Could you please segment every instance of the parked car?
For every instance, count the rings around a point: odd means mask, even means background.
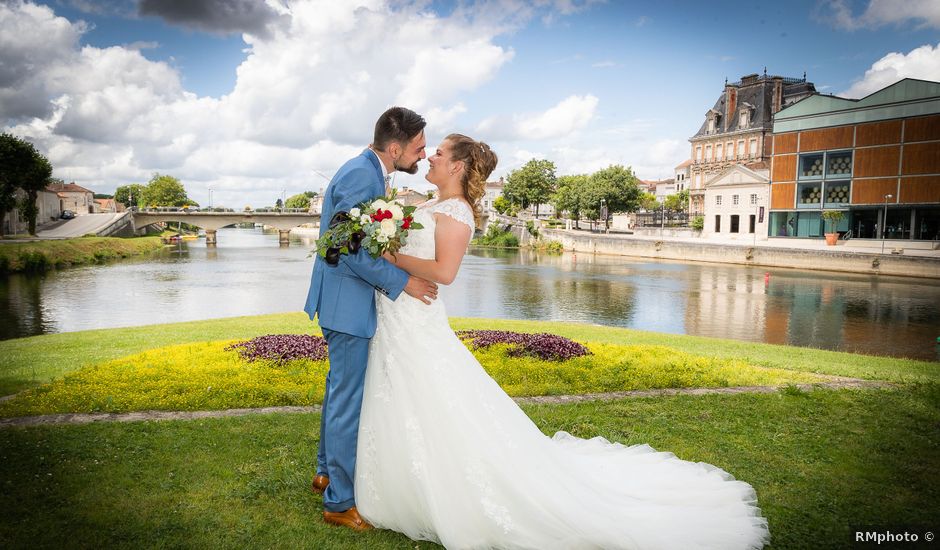
[[[68,210],[63,210],[60,216],[61,219],[71,219],[75,218],[76,215],[74,211]]]

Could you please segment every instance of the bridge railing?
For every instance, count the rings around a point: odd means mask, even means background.
[[[286,208],[282,209],[272,208],[263,208],[248,210],[237,210],[229,208],[215,207],[210,208],[186,207],[142,207],[144,208],[131,207],[127,211],[142,213],[219,213],[242,214],[267,213],[302,214],[316,214],[319,212],[311,212],[307,209],[301,208]]]

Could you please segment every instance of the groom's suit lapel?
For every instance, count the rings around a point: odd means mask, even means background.
[[[371,163],[374,169],[376,176],[375,180],[373,182],[373,187],[378,188],[377,192],[374,191],[371,199],[384,194],[385,187],[384,182],[383,172],[379,162],[380,162],[377,156],[374,152],[367,148],[363,151],[362,155]]]

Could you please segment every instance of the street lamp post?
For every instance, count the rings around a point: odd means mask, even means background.
[[[208,207],[211,212],[212,209],[212,191],[213,191],[211,186],[209,186],[208,189]]]
[[[753,238],[753,246],[757,247],[756,246],[756,239],[758,228],[759,220],[760,196],[756,196],[755,211],[754,225]]]
[[[887,220],[887,207],[889,199],[893,198],[893,194],[885,194],[884,197],[884,213],[882,223],[882,248],[881,253],[884,254],[885,242],[886,238]]]

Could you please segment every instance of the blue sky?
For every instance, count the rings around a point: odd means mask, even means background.
[[[154,171],[180,176],[193,198],[205,203],[211,185],[215,204],[265,206],[281,195],[325,186],[324,178],[368,143],[374,118],[388,105],[403,103],[427,116],[430,146],[453,130],[490,142],[501,158],[495,178],[535,157],[555,160],[559,174],[589,172],[616,162],[633,167],[641,179],[671,177],[672,167],[688,157],[690,138],[728,80],[756,71],[798,77],[805,71],[820,92],[859,97],[906,76],[940,81],[940,2],[920,0],[833,0],[802,2],[602,2],[493,0],[475,3],[358,1],[354,2],[203,0],[182,3],[166,0],[0,2],[0,68],[0,115],[4,129],[33,140],[51,159],[58,175],[103,193],[125,183],[146,181]],[[422,170],[418,176],[400,177],[397,184],[427,189]]]

